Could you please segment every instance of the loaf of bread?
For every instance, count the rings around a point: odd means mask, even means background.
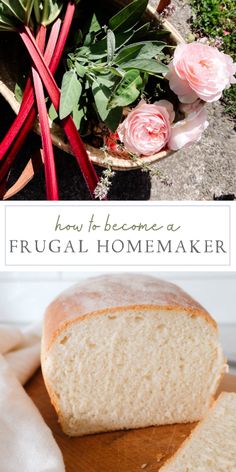
[[[161,468],[160,472],[236,472],[236,394],[223,392],[220,396],[206,416],[193,431],[189,438],[184,442],[182,446],[170,460],[170,461]]]
[[[131,274],[106,275],[88,279],[68,290],[58,297],[49,307],[46,313],[43,332],[42,349],[42,370],[46,386],[52,402],[58,414],[63,431],[69,435],[75,436],[114,430],[135,428],[156,425],[191,422],[197,421],[205,415],[212,401],[220,380],[225,370],[225,363],[218,337],[217,325],[207,311],[188,295],[175,285],[146,275]]]

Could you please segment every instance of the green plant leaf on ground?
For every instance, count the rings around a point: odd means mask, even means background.
[[[65,73],[63,77],[61,91],[61,97],[60,102],[59,115],[60,119],[63,119],[69,115],[73,111],[74,107],[78,104],[82,91],[82,87],[80,81],[78,80],[76,72],[74,70],[70,70]]]
[[[109,102],[109,107],[114,108],[118,106],[123,107],[128,105],[132,103],[137,99],[140,94],[140,90],[141,90],[143,85],[143,81],[139,71],[137,70],[129,70],[125,75],[116,88],[113,93]]]

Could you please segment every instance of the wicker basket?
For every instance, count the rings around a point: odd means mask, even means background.
[[[19,112],[19,104],[16,99],[14,94],[15,80],[17,80],[18,73],[20,66],[18,59],[15,54],[15,51],[6,51],[3,46],[0,51],[0,93],[5,99],[16,114]],[[109,156],[109,162],[114,170],[124,171],[136,169],[141,167],[141,162],[147,164],[151,164],[160,159],[170,156],[174,152],[166,150],[147,157],[143,157],[134,162],[129,159],[120,158],[120,157]],[[54,145],[69,154],[72,153],[69,145],[65,140],[64,133],[58,125],[53,124],[51,130],[52,138]],[[88,145],[87,148],[90,159],[95,164],[103,167],[107,166],[103,151]],[[182,37],[169,21],[163,21],[163,27],[170,32],[170,42],[176,45],[184,42]],[[163,4],[162,8],[169,3],[167,0],[162,0],[159,3],[159,9],[148,6],[145,19],[153,21],[158,21],[158,16],[157,9],[160,13],[160,5]],[[21,178],[21,188],[27,183],[33,176],[32,165],[29,165],[27,176]],[[127,4],[127,0],[113,0],[113,4],[118,7],[122,7]],[[40,132],[38,123],[36,123],[34,128],[35,132],[39,134]],[[18,192],[19,190],[19,185],[15,187]],[[108,0],[107,1],[109,7],[111,4]],[[6,68],[6,62],[10,66]],[[14,190],[13,194],[17,192]]]

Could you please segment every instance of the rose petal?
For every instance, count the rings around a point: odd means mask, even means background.
[[[184,44],[178,45],[175,51],[173,59],[169,66],[169,72],[165,75],[169,82],[170,88],[175,92],[182,103],[193,103],[197,97],[207,102],[214,102],[220,98],[224,89],[228,88],[231,84],[236,82],[234,75],[236,71],[236,66],[230,56],[220,51],[216,48],[199,42],[195,42],[188,44]]]
[[[119,126],[117,131],[120,139],[123,143],[126,150],[139,156],[148,156],[157,153],[166,146],[170,138],[170,124],[174,116],[174,112],[172,104],[166,100],[152,104],[148,104],[142,99],[139,104],[131,111]]]
[[[183,120],[180,121],[171,126],[171,136],[168,145],[169,149],[174,150],[178,150],[200,140],[203,133],[209,124],[207,120],[207,115],[206,111],[203,106],[199,111],[192,113]]]

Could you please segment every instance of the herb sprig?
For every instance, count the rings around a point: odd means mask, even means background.
[[[72,112],[78,129],[83,129],[83,123],[91,121],[91,98],[99,121],[103,122],[111,131],[115,132],[122,118],[123,108],[133,103],[143,94],[150,75],[161,80],[168,69],[163,61],[165,57],[163,49],[167,46],[165,42],[160,41],[160,32],[152,29],[150,22],[140,26],[140,19],[147,8],[148,0],[135,0],[109,19],[107,25],[100,24],[95,12],[91,19],[89,27],[82,36],[81,44],[76,50],[68,55],[68,71],[64,74],[62,82],[59,116],[62,120]]]

